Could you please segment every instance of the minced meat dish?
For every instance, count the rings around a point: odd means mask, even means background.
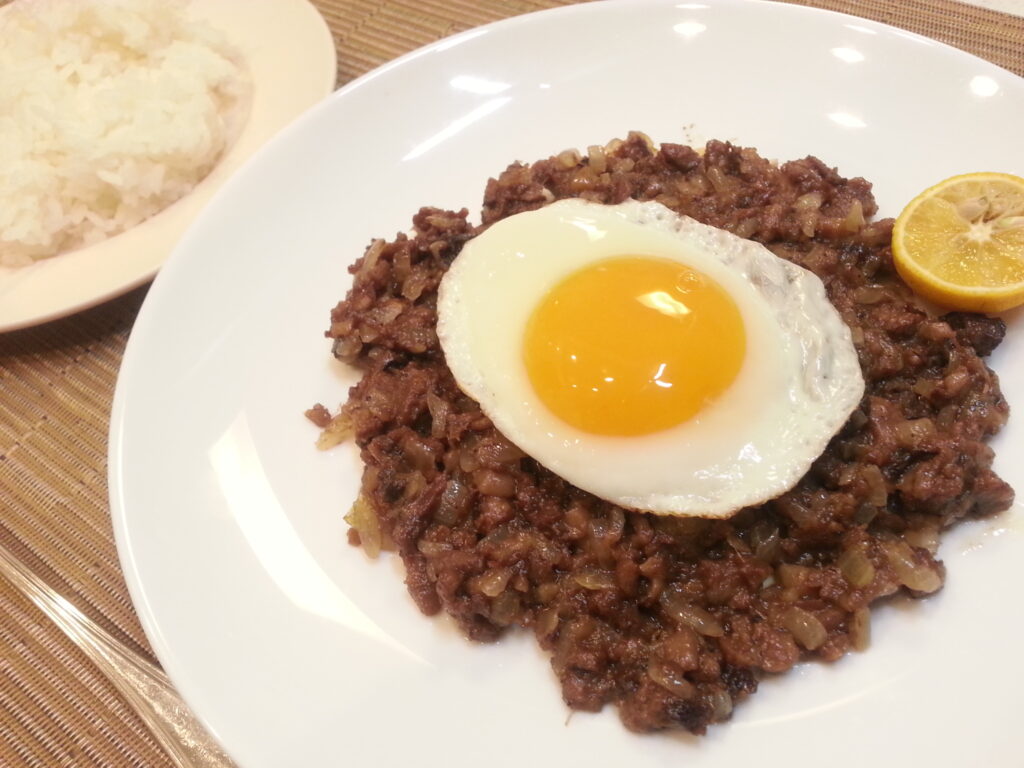
[[[946,572],[935,556],[940,531],[962,518],[991,515],[1010,506],[1014,492],[990,470],[993,454],[984,441],[1003,427],[1009,412],[995,376],[982,359],[1000,343],[1006,327],[999,319],[958,313],[936,316],[920,308],[894,273],[889,246],[892,220],[870,221],[876,209],[868,181],[843,178],[814,156],[777,165],[752,150],[712,140],[702,153],[678,144],[654,145],[640,133],[583,154],[571,151],[528,165],[516,163],[486,185],[481,226],[470,224],[466,213],[423,208],[413,217],[413,234],[374,242],[351,268],[355,284],[330,315],[335,356],[363,371],[340,414],[333,418],[321,405],[309,413],[329,433],[351,428],[365,464],[361,492],[349,516],[351,541],[374,555],[380,548],[397,550],[406,567],[408,591],[425,615],[447,610],[470,639],[491,642],[512,626],[530,630],[550,656],[570,708],[594,711],[614,702],[626,727],[638,732],[678,727],[697,733],[730,716],[735,704],[754,692],[763,674],[784,672],[803,659],[833,660],[868,645],[870,604],[900,591],[919,597],[940,589]],[[435,333],[438,282],[465,242],[494,221],[568,196],[614,204],[629,198],[655,200],[684,215],[763,243],[774,252],[816,273],[851,331],[867,385],[862,403],[799,484],[779,498],[724,520],[665,517],[625,510],[571,486],[511,445],[452,380]]]

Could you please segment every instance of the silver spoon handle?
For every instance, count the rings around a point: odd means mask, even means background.
[[[0,573],[23,593],[69,637],[107,677],[132,707],[179,768],[235,768],[231,761],[191,713],[162,671],[117,641],[68,601],[50,587],[16,557],[0,545]]]

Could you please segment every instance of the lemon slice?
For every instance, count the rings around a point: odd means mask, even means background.
[[[982,312],[999,312],[1024,303],[1024,178],[1002,173],[982,172],[951,177],[922,192],[907,205],[895,222],[892,241],[893,255],[897,271],[913,290],[933,302],[954,309]]]

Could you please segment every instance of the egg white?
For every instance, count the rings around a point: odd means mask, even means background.
[[[775,256],[762,245],[680,216],[658,203],[630,201],[610,207],[580,200],[565,200],[499,221],[464,246],[440,285],[438,303],[438,333],[447,363],[460,387],[477,401],[498,429],[527,454],[577,487],[627,508],[687,516],[724,517],[777,496],[796,484],[859,403],[865,387],[849,330],[827,299],[822,282],[810,272]],[[533,389],[524,364],[523,343],[527,322],[539,301],[562,279],[595,261],[620,256],[648,256],[672,259],[710,276],[732,296],[740,312],[747,336],[747,353],[735,382],[718,398],[689,421],[657,433],[627,437],[598,436],[572,427],[549,411]]]

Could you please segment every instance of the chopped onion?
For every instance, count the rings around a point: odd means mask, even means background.
[[[327,450],[347,440],[353,435],[354,429],[351,419],[348,414],[343,411],[331,419],[327,426],[321,432],[316,443],[316,447],[320,450]]]
[[[500,626],[508,626],[514,622],[519,613],[521,605],[519,596],[514,590],[508,590],[500,593],[493,601],[491,605],[490,617],[492,621]]]
[[[858,472],[858,464],[846,464],[840,471],[837,480],[837,484],[841,487],[849,486],[856,477]]]
[[[435,213],[427,216],[425,221],[432,227],[439,230],[456,230],[460,228],[464,222],[464,218],[457,215],[448,215],[441,213]]]
[[[382,535],[377,515],[371,503],[364,495],[360,494],[355,501],[350,511],[343,519],[358,532],[361,544],[368,557],[375,558],[380,554],[382,543]]]
[[[417,269],[412,272],[402,285],[402,296],[410,301],[415,301],[420,298],[427,285],[428,281],[427,275],[424,271]]]
[[[788,588],[800,588],[804,587],[811,570],[807,567],[783,563],[777,566],[776,573],[776,577],[779,583]]]
[[[411,271],[411,256],[408,247],[397,248],[396,254],[394,252],[392,269],[394,275],[400,283],[404,283]]]
[[[756,215],[740,220],[732,230],[733,234],[742,238],[749,239],[756,233],[760,226],[760,222]]]
[[[871,584],[875,575],[875,569],[872,563],[865,553],[860,548],[851,548],[844,551],[837,560],[837,564],[844,578],[854,587],[861,588]]]
[[[781,545],[781,539],[778,527],[771,524],[767,521],[762,521],[753,528],[750,533],[751,544],[755,557],[767,563],[773,562],[779,556]]]
[[[541,603],[547,604],[557,596],[560,588],[556,582],[547,582],[537,586],[536,590],[537,598]]]
[[[503,440],[482,441],[477,448],[477,459],[483,463],[500,464],[515,464],[527,455],[510,442]]]
[[[426,480],[421,472],[415,471],[406,476],[406,483],[402,495],[403,501],[410,501],[418,497],[424,491],[427,486]],[[394,514],[394,511],[386,512],[389,516]]]
[[[793,605],[782,615],[782,622],[786,629],[790,631],[797,642],[808,650],[814,650],[820,647],[827,639],[827,631],[819,619],[814,614]]]
[[[867,607],[863,607],[856,610],[851,618],[848,631],[852,646],[856,651],[864,651],[870,646],[870,612]]]
[[[820,192],[816,191],[803,194],[793,202],[793,207],[797,219],[800,224],[802,233],[809,238],[815,235],[817,222],[823,201],[823,197]]]
[[[716,166],[711,166],[706,169],[706,175],[708,179],[717,192],[722,192],[726,190],[728,186],[728,181],[724,172]]]
[[[382,326],[390,324],[401,315],[405,308],[402,302],[397,300],[389,300],[376,309],[371,311],[371,316],[374,322]]]
[[[863,305],[871,305],[876,304],[885,299],[887,292],[882,286],[876,285],[867,285],[857,288],[853,293],[853,298],[856,303]]]
[[[726,537],[726,541],[733,550],[741,554],[751,554],[751,550],[747,543],[745,542],[734,533],[730,532]]]
[[[872,505],[876,507],[882,507],[886,506],[888,498],[888,492],[886,480],[879,467],[873,464],[865,464],[861,470],[861,476],[867,484],[869,491],[867,501]]]
[[[426,394],[426,402],[432,420],[431,427],[431,436],[435,438],[440,438],[444,436],[446,432],[448,418],[450,414],[451,406],[447,401],[441,398],[431,391]]]
[[[453,526],[460,522],[467,513],[471,498],[471,491],[457,476],[453,476],[448,481],[439,501],[438,507],[434,514],[434,521],[441,525]]]
[[[727,691],[719,689],[715,689],[710,694],[709,699],[712,709],[714,721],[720,721],[729,717],[733,710],[733,702],[731,697]]]
[[[613,507],[607,515],[603,516],[595,516],[589,519],[589,525],[590,535],[595,538],[617,540],[622,536],[625,524],[625,516],[623,510],[618,507]]]
[[[451,546],[445,543],[435,542],[421,539],[417,544],[417,548],[420,553],[427,557],[435,557],[446,552],[451,551]]]
[[[339,359],[348,362],[355,360],[362,348],[363,343],[356,335],[350,335],[336,338],[332,346],[332,354]]]
[[[404,440],[403,448],[404,456],[410,465],[421,472],[433,472],[436,468],[436,463],[439,457],[436,448],[411,435]]]
[[[823,194],[819,191],[813,191],[804,194],[797,198],[793,203],[793,208],[795,211],[802,212],[816,211],[820,209],[823,203]]]
[[[482,469],[472,472],[473,483],[481,493],[485,495],[510,498],[515,496],[515,480],[512,476],[491,470]]]
[[[580,586],[589,590],[597,590],[610,589],[616,587],[616,580],[613,572],[591,566],[586,566],[573,573],[573,579]]]
[[[480,463],[476,455],[475,449],[468,447],[464,447],[460,450],[459,457],[459,466],[462,471],[468,473],[476,471],[480,467]]]
[[[361,278],[366,277],[374,268],[383,252],[385,244],[385,240],[381,239],[374,239],[365,252],[362,263],[360,266],[358,276]]]
[[[912,389],[915,393],[923,397],[929,397],[934,392],[938,385],[938,383],[933,380],[925,379],[920,379],[913,385]]]
[[[710,637],[723,637],[724,629],[717,619],[708,611],[689,602],[686,596],[677,589],[670,588],[663,592],[660,600],[662,608],[667,615],[681,625],[690,627],[700,634]]]
[[[593,170],[588,167],[582,167],[575,172],[569,181],[570,188],[576,192],[589,189],[594,186],[598,181]]]
[[[673,665],[653,656],[649,660],[647,673],[649,678],[654,682],[676,697],[682,699],[690,699],[697,693],[694,685],[685,679],[682,672]]]
[[[476,581],[476,585],[482,593],[489,597],[496,597],[504,591],[513,574],[511,568],[496,568],[488,571],[478,577]]]
[[[860,230],[864,225],[866,220],[863,211],[863,207],[860,200],[854,200],[848,213],[842,223],[841,228],[844,232],[850,233],[854,233]]]
[[[883,546],[888,560],[899,581],[908,588],[917,592],[930,593],[934,592],[942,586],[942,577],[930,565],[918,562],[911,547],[903,541],[886,541]]]
[[[535,625],[535,631],[538,637],[545,638],[554,633],[558,626],[559,618],[557,609],[553,608],[545,608],[537,613]]]
[[[937,526],[926,526],[921,528],[906,531],[903,535],[904,540],[912,546],[921,548],[927,550],[930,554],[935,555],[938,551],[940,540],[940,533]]]
[[[972,382],[972,377],[969,371],[964,368],[957,368],[944,377],[942,381],[942,386],[945,394],[950,397],[954,397],[960,394]]]
[[[581,160],[581,156],[577,150],[573,149],[568,149],[558,154],[556,159],[561,166],[566,169],[571,168],[578,164]]]
[[[936,429],[934,422],[928,418],[902,421],[896,425],[895,429],[897,440],[903,448],[915,448],[935,437]]]

